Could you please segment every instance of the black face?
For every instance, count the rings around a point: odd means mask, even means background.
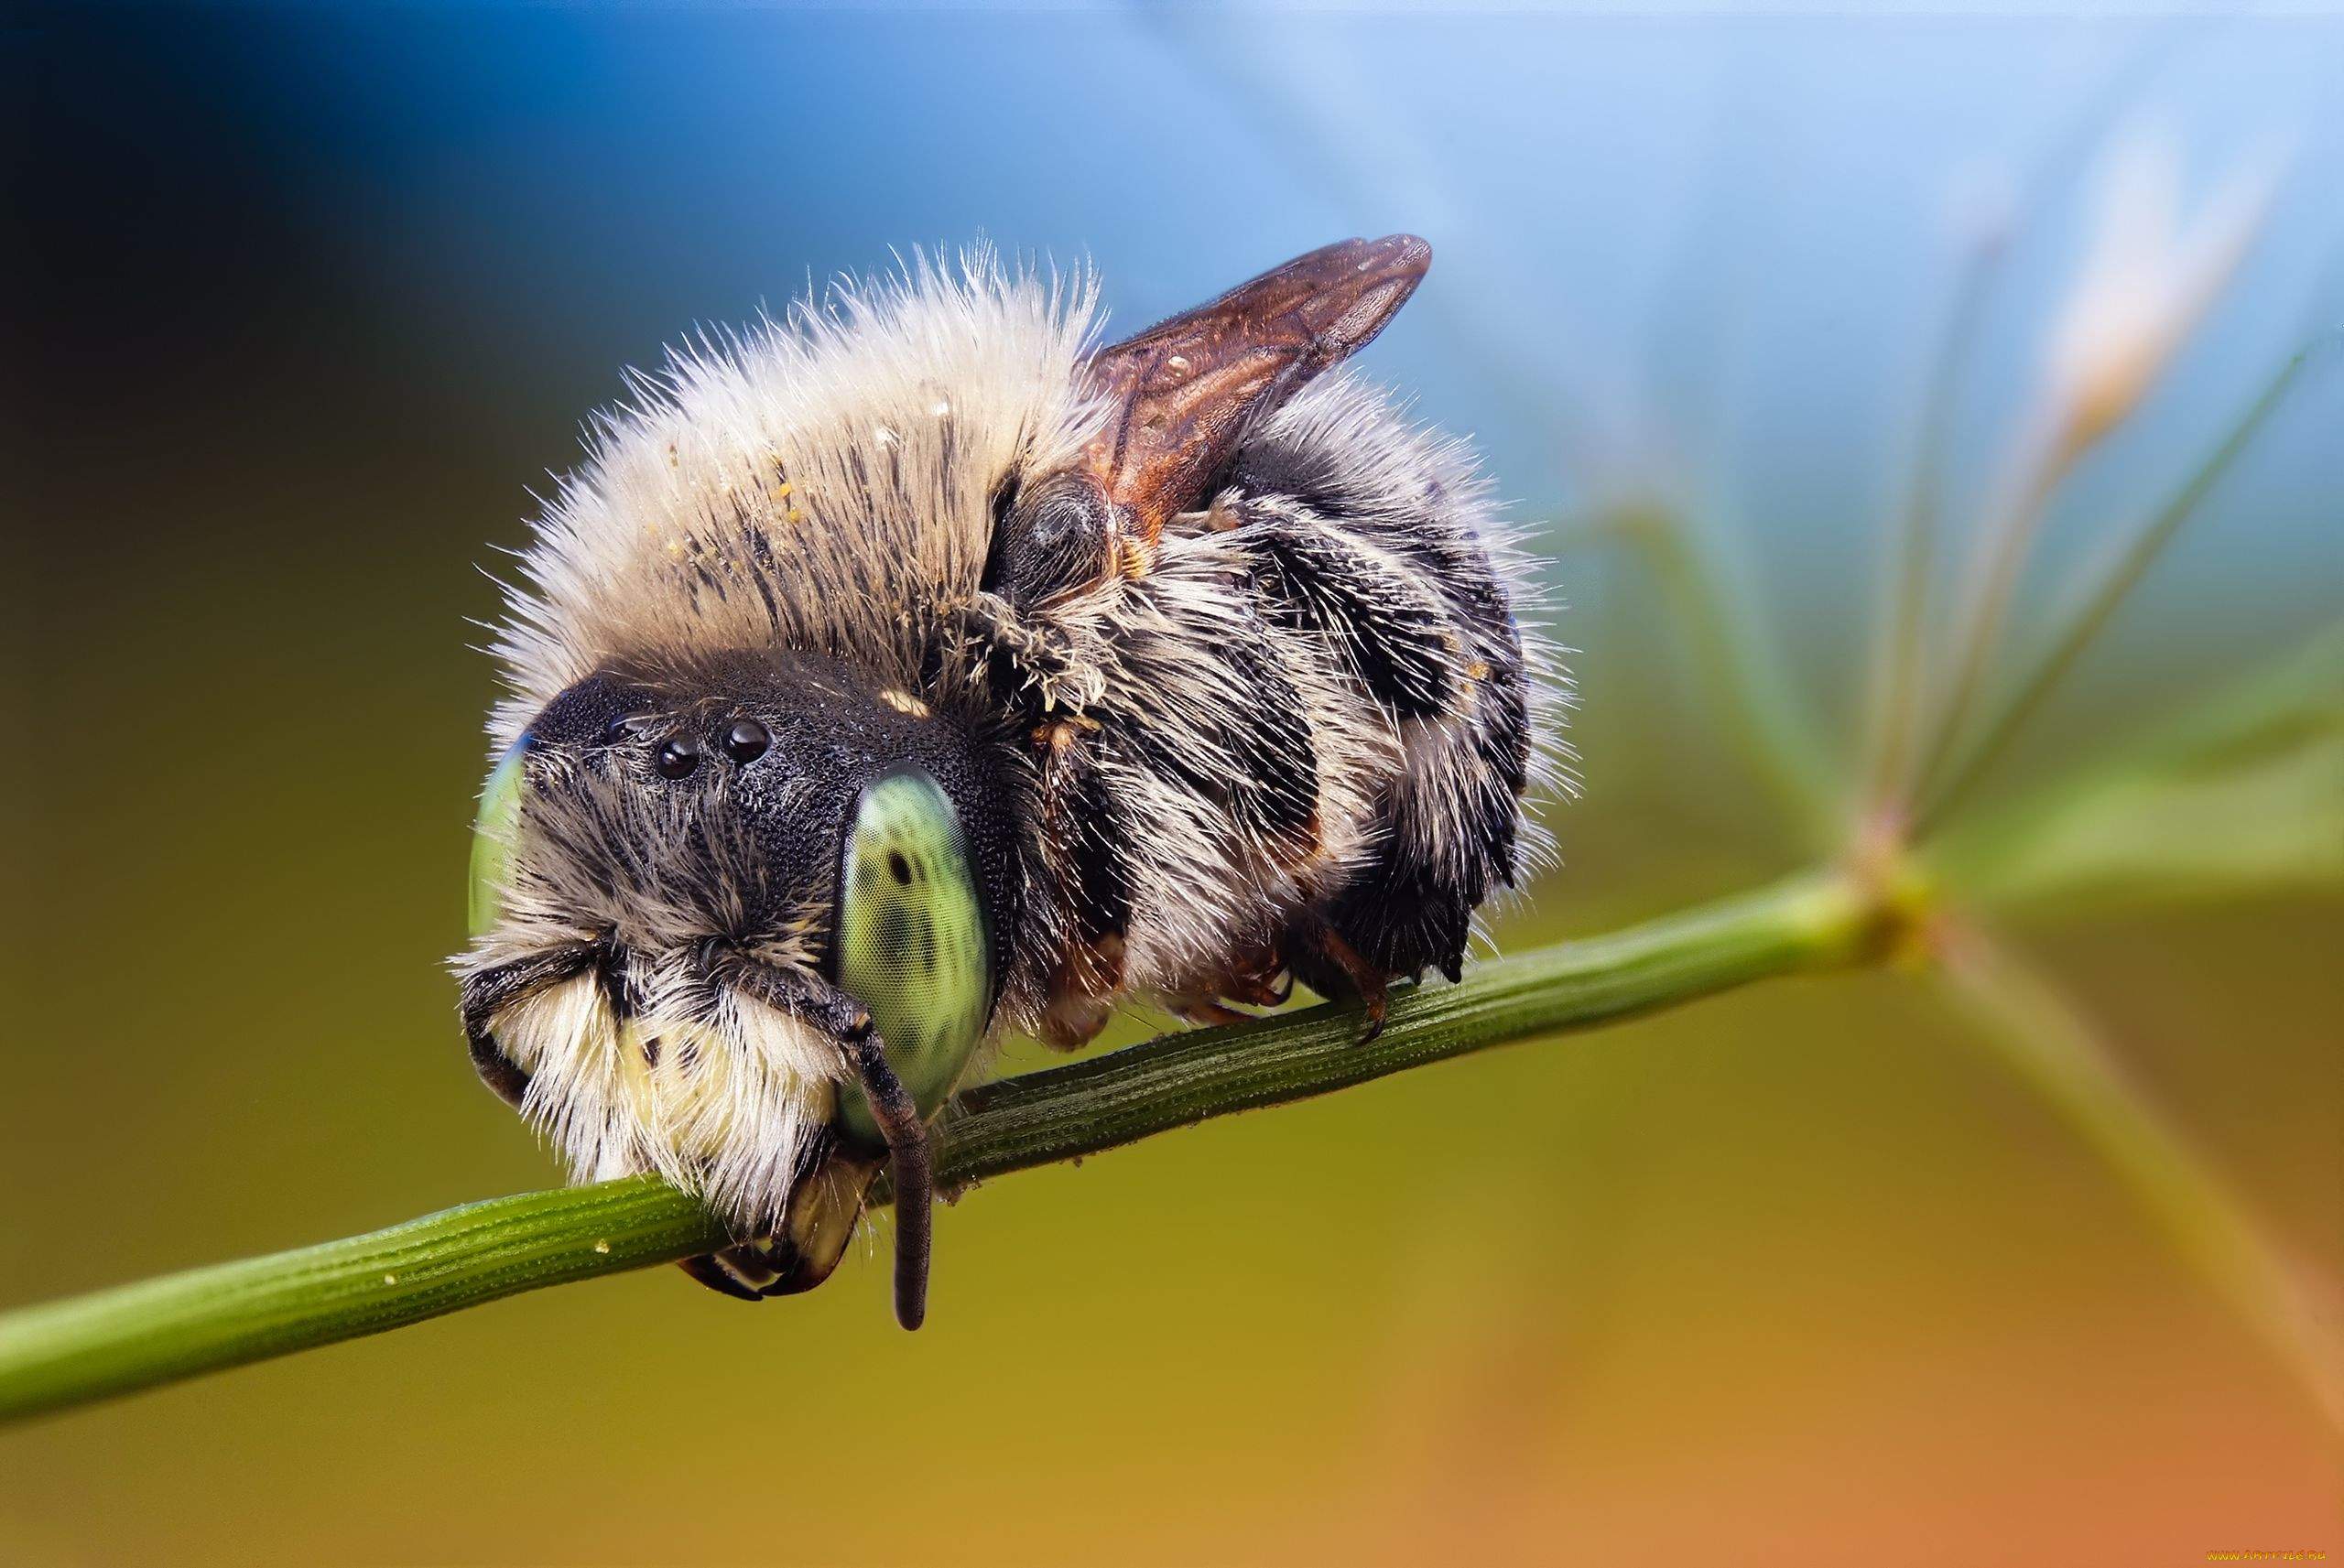
[[[974,741],[946,716],[929,714],[909,695],[874,690],[869,676],[821,655],[777,652],[746,654],[683,674],[642,677],[601,673],[563,692],[528,727],[532,752],[561,754],[587,776],[632,787],[649,809],[693,806],[706,826],[688,852],[707,857],[706,868],[657,867],[664,888],[706,885],[710,935],[746,941],[811,905],[833,911],[841,849],[860,794],[893,765],[916,762],[937,780],[959,814],[997,944],[1014,926],[1013,865],[1003,802]],[[530,772],[532,794],[562,791],[566,769],[537,765]],[[717,840],[745,848],[747,855],[723,852]],[[822,951],[830,952],[834,923],[822,932]]]

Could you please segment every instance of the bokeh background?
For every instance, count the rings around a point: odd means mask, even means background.
[[[1551,815],[1568,863],[1498,925],[1504,946],[1599,931],[1792,869],[1807,852],[1731,746],[1674,596],[1602,521],[1665,512],[1720,551],[1741,630],[1776,651],[1823,772],[1849,770],[1886,532],[1964,259],[1995,253],[1946,425],[1948,515],[1990,490],[2122,148],[2160,146],[2194,207],[2249,169],[2268,181],[2261,232],[2138,416],[2084,467],[2050,517],[2042,561],[2085,559],[2096,521],[2154,507],[2317,328],[2344,319],[2344,24],[2331,16],[1597,16],[1070,6],[1043,10],[18,10],[0,33],[6,143],[5,724],[16,757],[0,773],[0,1306],[362,1229],[556,1175],[465,1063],[449,980],[492,671],[472,644],[543,475],[575,460],[581,418],[696,324],[731,322],[917,243],[1092,259],[1127,330],[1330,238],[1413,229],[1437,245],[1431,280],[1364,362],[1483,447],[1520,519],[1544,527],[1580,685],[1584,796]],[[1511,1049],[992,1184],[940,1216],[931,1326],[907,1338],[888,1321],[883,1249],[808,1297],[744,1309],[665,1270],[552,1292],[0,1433],[0,1562],[11,1563],[1323,1561],[2082,1564],[2199,1562],[2215,1548],[2344,1548],[2344,1451],[2304,1383],[2178,1253],[2151,1212],[1915,976],[1892,972],[1774,984],[1610,1032]],[[2344,900],[2311,874],[2285,892],[2008,917],[2140,1089],[2282,1248],[2332,1274],[2344,1260]],[[1994,786],[2014,792],[2299,643],[2344,604],[2344,376],[2312,368],[2096,645]]]

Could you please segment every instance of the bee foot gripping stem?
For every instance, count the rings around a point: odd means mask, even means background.
[[[1362,1045],[1374,1040],[1384,1030],[1388,1011],[1389,991],[1388,978],[1356,949],[1329,922],[1318,917],[1304,924],[1294,933],[1301,941],[1302,975],[1308,984],[1331,1000],[1340,1000],[1346,991],[1362,1002],[1367,1022],[1357,1043]]]

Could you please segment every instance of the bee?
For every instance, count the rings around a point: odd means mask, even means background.
[[[680,352],[591,430],[589,455],[537,517],[494,646],[509,691],[489,720],[496,754],[473,839],[472,945],[454,963],[475,1068],[591,1181],[654,1171],[702,1197],[739,1239],[684,1267],[713,1288],[748,1300],[811,1288],[834,1270],[884,1172],[895,1208],[895,1311],[907,1329],[925,1317],[933,1183],[929,1120],[1007,1031],[1077,1048],[1129,1002],[1209,1022],[1285,1002],[1294,983],[1359,1007],[1372,1035],[1394,981],[1460,973],[1479,907],[1546,853],[1525,804],[1552,773],[1560,678],[1534,619],[1536,570],[1505,530],[1468,445],[1410,423],[1385,392],[1338,367],[1377,335],[1426,276],[1430,247],[1405,235],[1325,246],[1125,341],[1098,347],[1096,282],[1006,270],[985,250],[801,303],[748,330]]]

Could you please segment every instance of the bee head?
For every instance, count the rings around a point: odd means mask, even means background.
[[[473,855],[472,948],[458,962],[475,1061],[486,1080],[543,1127],[584,1180],[657,1170],[754,1234],[773,1227],[835,1146],[874,1150],[879,1138],[845,1046],[856,1028],[874,1028],[887,1062],[925,1116],[951,1091],[989,1028],[995,989],[997,934],[1009,930],[1007,849],[1001,810],[967,734],[923,700],[819,655],[764,651],[675,668],[601,671],[559,693],[499,762],[484,790]]]

